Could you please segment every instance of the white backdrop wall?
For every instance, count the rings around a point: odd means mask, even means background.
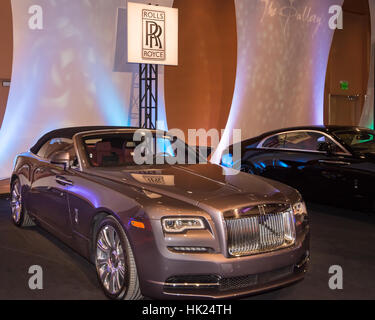
[[[322,1],[308,0],[235,0],[237,21],[238,53],[235,91],[230,114],[223,139],[213,161],[217,161],[220,154],[232,138],[232,129],[242,129],[242,139],[253,137],[267,131],[289,126],[313,124],[323,124],[324,92],[326,70],[334,31],[329,28],[329,6],[334,5],[342,5],[343,0],[328,0]]]
[[[138,97],[138,67],[126,63],[127,56],[126,37],[126,0],[12,0],[12,5],[14,41],[12,83],[6,111],[0,133],[0,177],[10,177],[13,161],[16,154],[28,150],[39,136],[50,130],[63,127],[87,125],[137,125],[138,119],[137,109]],[[33,30],[29,29],[29,8],[33,5],[39,5],[43,10],[43,30]],[[159,91],[160,103],[159,119],[165,121],[163,68],[161,68]],[[174,0],[132,0],[136,2],[140,2],[171,6]]]

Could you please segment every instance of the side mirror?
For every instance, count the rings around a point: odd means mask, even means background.
[[[329,156],[330,155],[334,153],[334,149],[332,145],[333,144],[331,144],[327,142],[321,142],[319,145],[318,150],[322,152],[326,152]]]
[[[69,152],[61,151],[59,151],[52,155],[50,163],[56,165],[63,167],[64,170],[68,169],[70,164],[70,156]]]

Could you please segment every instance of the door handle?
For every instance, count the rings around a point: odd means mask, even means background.
[[[332,165],[344,166],[348,166],[352,163],[341,161],[337,161],[323,160],[319,160],[319,163],[323,164]]]
[[[71,181],[61,176],[56,176],[56,181],[57,183],[62,185],[65,186],[72,186],[74,183]]]

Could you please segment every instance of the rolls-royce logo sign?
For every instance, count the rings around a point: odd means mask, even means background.
[[[169,65],[178,65],[178,9],[167,7],[156,6],[139,3],[128,2],[128,63],[139,63]]]
[[[142,10],[143,30],[143,40],[142,55],[143,59],[148,59],[165,60],[165,12],[161,11],[147,10]]]
[[[144,48],[145,50],[145,47],[149,47],[149,49],[153,49],[153,43],[155,40],[155,46],[159,48],[159,49],[163,49],[163,47],[162,43],[160,39],[163,33],[163,30],[161,26],[154,22],[150,21],[146,21],[146,39]]]

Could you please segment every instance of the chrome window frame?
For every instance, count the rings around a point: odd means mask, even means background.
[[[264,143],[271,138],[276,137],[282,135],[287,135],[293,133],[305,132],[306,133],[317,133],[322,135],[326,137],[342,150],[344,152],[338,152],[333,154],[338,155],[352,156],[352,154],[339,142],[334,138],[328,134],[324,132],[317,130],[304,130],[300,129],[300,130],[285,131],[281,132],[268,136],[265,138],[257,145],[256,149],[273,150],[297,152],[303,152],[314,153],[325,154],[327,153],[323,151],[304,149],[299,149],[281,148],[277,148],[263,147]]]

